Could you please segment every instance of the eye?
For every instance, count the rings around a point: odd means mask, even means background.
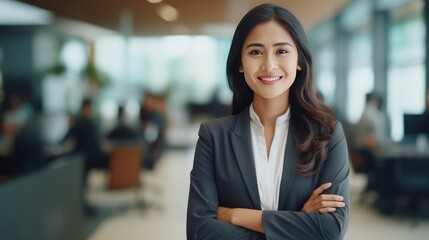
[[[287,54],[288,52],[288,51],[283,49],[279,49],[277,52],[277,54]]]
[[[258,50],[254,49],[256,50],[251,50],[250,53],[250,55],[262,55],[262,52],[259,50]]]

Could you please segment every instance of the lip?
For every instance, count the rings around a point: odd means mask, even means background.
[[[280,81],[283,77],[284,76],[278,75],[262,75],[257,77],[257,79],[263,83],[263,84],[268,85],[273,85]]]

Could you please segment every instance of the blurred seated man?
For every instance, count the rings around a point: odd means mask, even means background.
[[[359,121],[355,126],[354,133],[354,147],[362,160],[363,168],[363,172],[366,173],[368,180],[365,191],[377,188],[376,183],[376,167],[374,159],[374,155],[382,151],[384,147],[391,143],[387,129],[387,119],[381,110],[382,100],[379,96],[373,93],[369,93],[366,97],[366,106]]]
[[[36,170],[44,165],[45,158],[42,139],[35,125],[31,104],[23,100],[21,96],[13,94],[6,100],[6,108],[2,116],[1,123],[0,146],[0,174],[4,174],[12,176],[27,173]]]
[[[118,122],[116,127],[110,131],[106,137],[109,142],[109,144],[123,144],[136,143],[140,140],[140,136],[139,132],[128,125],[126,119],[125,109],[123,105],[121,105],[118,109]]]
[[[13,138],[18,131],[27,123],[31,116],[30,112],[27,109],[26,105],[28,105],[27,103],[23,103],[21,97],[17,95],[13,95],[8,98],[6,102],[7,102],[5,111],[3,115],[2,124],[2,130],[5,136],[9,136],[9,137]]]
[[[358,149],[364,149],[369,151],[374,152],[380,151],[383,147],[391,142],[387,129],[387,121],[386,117],[382,111],[381,112],[382,101],[381,97],[373,93],[369,93],[366,97],[366,106],[358,122],[355,126],[355,135],[354,133],[355,140],[355,147]]]
[[[29,120],[29,116],[23,107],[22,101],[20,96],[13,94],[7,98],[6,97],[5,104],[6,108],[4,110],[1,114],[0,147],[0,173],[11,175],[15,175],[18,170],[17,162],[13,160],[12,155],[14,155],[13,151],[13,147],[15,140],[16,136],[21,130]]]
[[[84,178],[86,181],[86,176],[88,172],[92,169],[97,168],[106,169],[108,164],[107,157],[103,151],[102,151],[98,129],[98,128],[92,119],[92,108],[90,99],[85,99],[82,104],[79,116],[75,119],[73,121],[72,125],[69,129],[61,142],[63,146],[67,143],[71,141],[73,146],[71,152],[83,154],[85,161]]]
[[[164,146],[165,136],[165,131],[166,125],[164,99],[156,96],[151,93],[147,93],[145,97],[141,106],[140,116],[141,126],[141,130],[144,136],[144,138],[147,144],[147,148],[144,155],[143,163],[146,168],[152,169],[161,155]]]
[[[41,135],[39,131],[38,125],[35,119],[30,119],[24,126],[16,135],[12,149],[12,158],[16,165],[17,169],[17,174],[24,174],[32,172],[37,170],[45,166],[46,162],[46,157],[43,140]]]

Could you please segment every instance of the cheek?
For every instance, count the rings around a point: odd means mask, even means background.
[[[257,66],[257,61],[253,60],[254,61],[247,59],[243,59],[242,62],[242,66],[245,72],[246,71],[253,71]]]
[[[298,69],[298,64],[295,62],[290,62],[290,63],[283,65],[283,68],[285,72],[289,75],[294,75],[294,77],[297,73]]]
[[[296,81],[297,73],[298,73],[296,68],[290,67],[286,69],[285,68],[287,82],[291,83],[289,84],[291,85]]]
[[[292,85],[293,85],[296,80],[296,76],[297,76],[296,72],[293,73],[288,76],[291,86]]]
[[[258,87],[257,88],[257,83],[255,82],[256,80],[254,79],[252,74],[250,73],[246,73],[245,71],[244,76],[245,82],[248,87],[254,92],[257,91]]]
[[[258,69],[258,68],[255,63],[243,62],[243,68],[242,66],[244,76],[246,80],[246,82],[248,81],[252,81],[253,77],[255,73]]]
[[[294,80],[297,74],[297,71],[299,71],[295,68],[291,68],[288,70],[288,74],[289,76],[294,78]]]
[[[253,84],[253,82],[252,75],[247,72],[244,72],[244,78],[246,83],[250,88]]]

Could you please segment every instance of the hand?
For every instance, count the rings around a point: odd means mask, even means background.
[[[302,211],[307,212],[319,212],[324,213],[335,212],[336,208],[341,208],[345,206],[344,202],[343,201],[343,197],[338,195],[332,194],[321,194],[322,192],[331,187],[332,183],[325,183],[320,186],[316,189],[313,192],[310,197],[304,205],[302,209]]]
[[[232,209],[227,207],[219,206],[217,209],[218,214],[217,219],[224,222],[231,223],[231,218],[232,214],[231,213]]]

